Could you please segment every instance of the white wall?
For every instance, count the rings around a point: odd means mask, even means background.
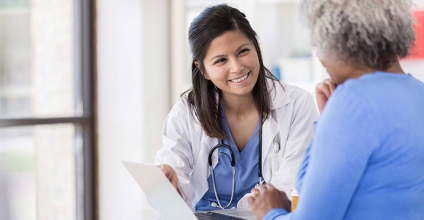
[[[145,209],[144,194],[121,163],[122,159],[135,161],[152,162],[154,154],[161,145],[161,128],[165,117],[170,108],[169,67],[168,38],[168,0],[102,0],[97,2],[97,19],[98,105],[98,128],[99,206],[99,219],[112,220],[121,219],[134,210]]]
[[[182,54],[187,53],[186,35],[183,0],[99,0],[97,4],[97,16],[98,96],[98,126],[99,206],[99,219],[111,220],[120,219],[135,211],[149,208],[145,203],[145,199],[141,190],[121,163],[122,159],[152,163],[156,151],[161,145],[161,130],[163,122],[173,102],[177,99],[179,94],[185,90],[188,74],[185,67],[188,61]],[[408,71],[414,72],[422,67],[405,62],[404,65]],[[170,56],[174,57],[170,65]],[[173,11],[169,13],[172,5]],[[172,32],[171,38],[168,30]]]
[[[171,67],[170,71],[171,75],[171,102],[174,103],[179,99],[181,93],[188,89],[190,86],[190,75],[187,67],[190,62],[187,55],[189,54],[188,43],[188,30],[185,24],[185,9],[184,0],[171,0],[170,9],[171,20],[170,23],[170,32],[171,39],[170,37],[171,58],[170,56]]]

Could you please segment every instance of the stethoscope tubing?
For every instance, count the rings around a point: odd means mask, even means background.
[[[219,140],[219,144],[215,145],[210,151],[209,155],[208,156],[208,162],[209,166],[212,166],[212,157],[213,153],[216,149],[220,147],[224,147],[228,149],[230,151],[231,159],[231,165],[234,169],[235,165],[235,158],[234,153],[230,146],[229,146],[225,144],[224,145],[222,140]]]
[[[233,151],[229,145],[224,144],[222,139],[220,139],[218,144],[213,147],[210,151],[208,157],[208,162],[210,169],[211,174],[215,197],[218,203],[218,207],[222,209],[228,208],[231,204],[234,196],[235,182],[235,156]],[[219,198],[217,193],[214,175],[212,164],[212,157],[213,153],[216,149],[221,147],[224,147],[228,149],[230,153],[231,157],[232,175],[232,191],[230,200],[228,204],[224,207],[222,205]],[[259,134],[259,151],[258,158],[258,175],[259,181],[258,185],[265,184],[267,184],[266,183],[263,177],[262,170],[262,127],[260,127]],[[218,105],[218,110],[219,108],[219,103]]]
[[[219,143],[212,148],[208,156],[208,162],[210,170],[212,176],[212,180],[214,191],[215,197],[218,203],[218,207],[219,207],[224,210],[224,209],[229,207],[231,204],[234,197],[235,185],[235,158],[234,153],[230,146],[223,144],[223,141],[221,140],[220,139]],[[231,195],[230,200],[226,206],[224,208],[222,205],[220,201],[219,197],[217,193],[215,181],[214,174],[212,166],[212,156],[214,151],[219,147],[223,147],[227,148],[230,152],[231,157],[232,175],[232,191]]]
[[[212,148],[209,153],[208,158],[208,163],[212,177],[212,181],[214,190],[215,197],[218,203],[218,207],[222,209],[228,208],[231,204],[234,197],[235,181],[235,156],[233,151],[230,146],[223,143],[223,140],[219,140],[219,143]],[[232,191],[229,203],[225,206],[222,206],[219,197],[217,193],[216,186],[213,169],[212,164],[212,159],[213,153],[216,149],[222,147],[223,147],[229,150],[231,158],[230,162],[232,167]],[[265,183],[264,179],[262,175],[262,130],[260,130],[259,135],[259,143],[258,172],[259,182],[258,184],[260,185]]]

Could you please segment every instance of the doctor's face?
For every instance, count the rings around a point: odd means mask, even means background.
[[[224,96],[240,96],[251,95],[252,90],[257,80],[260,66],[257,52],[253,42],[248,39],[241,31],[228,31],[212,40],[207,50],[205,57],[203,61],[204,65],[205,73],[203,73],[205,78],[212,81],[222,92]]]

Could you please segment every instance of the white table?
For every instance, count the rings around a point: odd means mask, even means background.
[[[130,210],[120,219],[123,220],[155,220],[159,219],[160,216],[159,212],[158,212],[154,210]]]

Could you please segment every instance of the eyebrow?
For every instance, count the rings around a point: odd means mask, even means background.
[[[224,57],[224,55],[218,55],[213,57],[208,61],[210,62],[214,59],[222,57]],[[237,51],[241,49],[241,48],[247,45],[251,45],[251,43],[246,43],[242,45],[235,50]]]

